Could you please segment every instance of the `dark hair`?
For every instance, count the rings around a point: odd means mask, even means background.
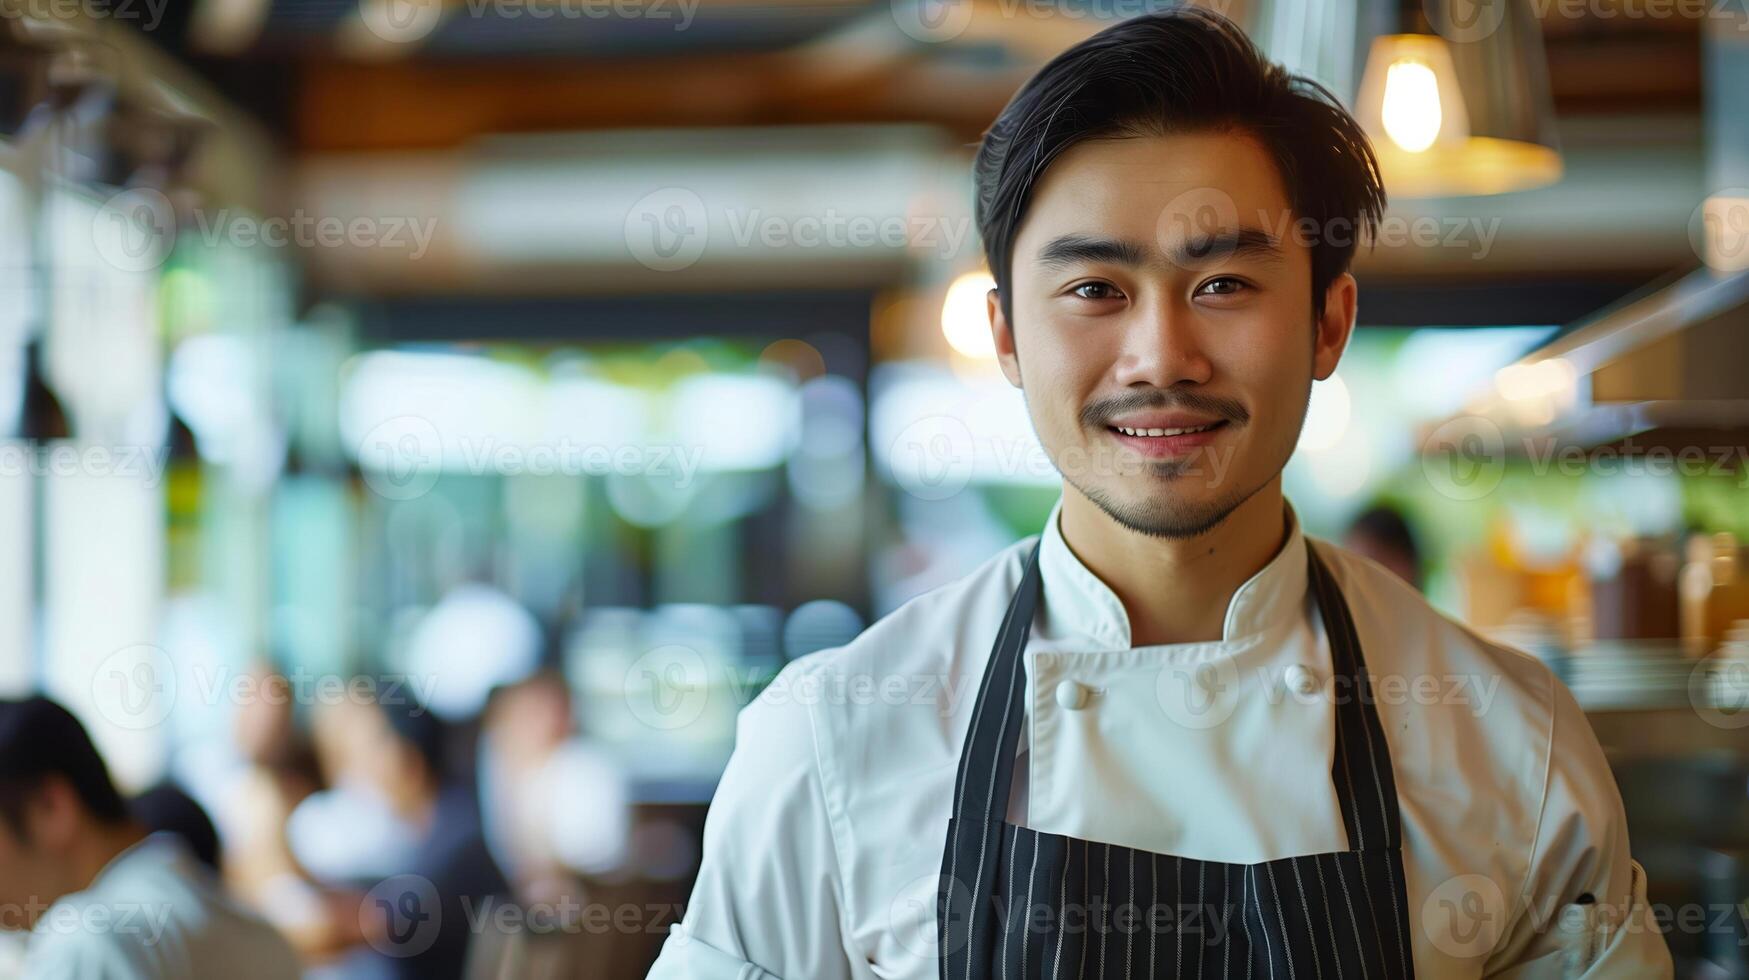
[[[1349,529],[1351,533],[1367,536],[1401,553],[1415,566],[1419,568],[1420,552],[1416,536],[1403,512],[1389,503],[1381,502],[1369,507],[1353,519]]]
[[[181,838],[198,860],[215,872],[220,870],[220,846],[216,828],[203,808],[173,781],[166,779],[132,799],[130,809],[135,819],[151,832],[169,832]]]
[[[1345,220],[1351,232],[1339,237],[1318,232],[1312,244],[1313,310],[1321,315],[1328,286],[1350,266],[1357,241],[1374,233],[1387,201],[1376,158],[1360,125],[1323,86],[1271,62],[1233,22],[1209,10],[1181,6],[1128,19],[1105,29],[1057,56],[1024,84],[985,133],[974,162],[976,220],[1005,316],[1012,325],[1011,268],[1013,243],[1038,180],[1060,153],[1088,139],[1203,131],[1232,131],[1251,135],[1270,153],[1281,175],[1295,213],[1323,230]]]
[[[381,697],[376,704],[396,737],[414,749],[421,760],[433,782],[441,784],[449,777],[450,756],[448,750],[450,735],[448,727],[429,710],[427,706],[409,691],[403,689],[392,695]]]
[[[129,809],[110,778],[106,765],[83,726],[66,708],[41,696],[19,700],[0,699],[0,816],[18,836],[25,832],[24,815],[27,804],[48,778],[63,777],[94,819],[110,825],[129,819]]]

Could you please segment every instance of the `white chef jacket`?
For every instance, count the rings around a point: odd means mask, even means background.
[[[1004,549],[962,579],[918,596],[875,623],[851,643],[794,660],[739,716],[737,741],[707,818],[700,872],[683,920],[670,933],[651,978],[820,980],[936,977],[936,898],[957,763],[984,666],[1037,534]],[[1388,742],[1400,804],[1414,964],[1418,978],[1668,978],[1672,958],[1647,908],[1643,870],[1630,858],[1623,805],[1600,746],[1571,693],[1535,657],[1489,641],[1438,611],[1382,565],[1319,540],[1318,545],[1351,608]],[[1348,849],[1331,775],[1335,728],[1331,653],[1306,577],[1306,542],[1291,504],[1285,505],[1289,534],[1280,552],[1231,596],[1220,641],[1131,647],[1127,616],[1119,598],[1070,551],[1061,535],[1059,499],[1039,542],[1043,599],[1025,650],[1028,716],[1018,752],[1009,820],[1031,829],[1203,860],[1248,864]]]

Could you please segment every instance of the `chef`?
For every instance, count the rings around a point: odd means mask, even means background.
[[[1383,566],[1304,533],[1280,477],[1300,434],[1312,385],[1334,373],[1357,314],[1354,248],[1385,207],[1376,159],[1359,126],[1324,90],[1273,65],[1228,21],[1188,7],[1122,21],[1054,59],[1022,88],[985,135],[975,162],[977,219],[995,284],[988,306],[998,358],[1064,484],[1042,530],[1001,551],[964,578],[913,599],[843,646],[793,661],[739,716],[737,743],[708,816],[698,882],[651,975],[660,978],[1090,978],[1094,977],[1455,978],[1670,978],[1673,963],[1649,910],[1611,771],[1579,706],[1542,663],[1443,616]]]

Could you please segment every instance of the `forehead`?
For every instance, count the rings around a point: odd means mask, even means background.
[[[1026,258],[1051,238],[1072,233],[1160,243],[1187,228],[1214,230],[1210,225],[1247,227],[1276,232],[1289,217],[1286,189],[1273,160],[1257,140],[1241,132],[1197,132],[1081,141],[1067,150],[1052,163],[1036,187],[1015,243],[1016,258]]]

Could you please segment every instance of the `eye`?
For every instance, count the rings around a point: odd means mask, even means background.
[[[1114,298],[1120,295],[1112,284],[1096,281],[1083,283],[1071,288],[1070,293],[1080,298],[1092,300],[1098,300]]]
[[[1248,288],[1249,284],[1237,278],[1229,276],[1222,276],[1210,280],[1202,284],[1197,290],[1198,294],[1222,296],[1234,295]]]

